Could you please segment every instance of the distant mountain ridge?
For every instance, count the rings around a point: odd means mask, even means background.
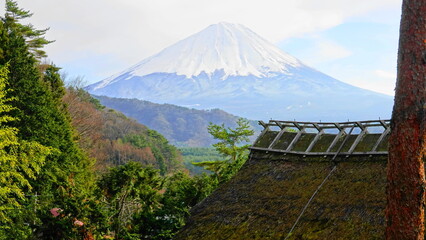
[[[170,143],[178,146],[191,147],[209,147],[216,142],[207,131],[207,127],[210,123],[232,127],[236,126],[236,121],[239,117],[228,113],[219,109],[205,110],[199,110],[168,104],[158,104],[147,101],[135,99],[130,99],[114,98],[102,96],[94,96],[103,105],[121,112],[127,116],[134,119],[152,129],[156,130],[166,138]],[[252,127],[258,134],[261,128],[256,121],[250,121]]]
[[[304,64],[299,60],[284,52],[249,29],[239,24],[219,23],[210,26],[200,32],[178,42],[155,55],[144,60],[132,67],[102,81],[91,85],[86,88],[91,94],[123,98],[135,98],[160,103],[167,103],[201,109],[210,109],[219,108],[236,115],[252,119],[266,120],[271,118],[276,119],[284,119],[337,121],[384,118],[390,118],[393,97],[355,87],[339,81]]]

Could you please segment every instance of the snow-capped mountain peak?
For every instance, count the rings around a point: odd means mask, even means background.
[[[167,103],[203,109],[220,108],[234,114],[253,119],[294,119],[343,121],[354,116],[358,119],[373,119],[378,117],[389,118],[393,98],[343,83],[304,64],[242,25],[221,22],[210,26],[201,31],[166,48],[157,54],[148,58],[116,75],[91,85],[86,88],[91,94],[125,98],[136,98],[161,103]]]
[[[209,26],[203,30],[184,39],[166,48],[157,54],[145,59],[132,67],[119,74],[104,80],[98,87],[103,87],[114,81],[119,75],[127,73],[133,76],[144,76],[153,73],[174,73],[178,75],[183,75],[187,77],[197,76],[203,73],[210,75],[217,71],[223,71],[225,78],[229,76],[245,76],[252,75],[258,77],[267,76],[267,73],[288,73],[288,66],[297,67],[303,64],[300,61],[281,50],[243,25],[223,22]]]

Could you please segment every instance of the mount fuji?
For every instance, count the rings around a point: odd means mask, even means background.
[[[129,69],[86,87],[91,94],[122,98],[135,98],[160,103],[167,103],[199,109],[209,109],[218,108],[243,117],[260,120],[274,119],[316,121],[337,121],[390,118],[393,98],[390,96],[359,88],[337,80],[306,65],[242,25],[221,22],[208,27],[201,31],[166,48],[157,54],[145,59]]]

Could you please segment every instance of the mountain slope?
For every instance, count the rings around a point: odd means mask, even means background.
[[[201,32],[193,35],[163,50],[159,53],[142,61],[129,69],[119,74],[106,79],[99,85],[93,88],[97,89],[117,81],[117,77],[126,74],[133,76],[145,76],[154,73],[174,73],[188,77],[197,76],[203,73],[209,75],[213,74],[218,70],[223,70],[224,77],[231,76],[242,76],[253,75],[258,77],[263,76],[267,76],[269,72],[289,73],[288,67],[298,67],[303,65],[299,60],[283,52],[278,48],[247,28],[241,25],[221,22],[210,26]]]
[[[95,96],[103,105],[117,110],[145,125],[157,131],[163,135],[173,144],[180,146],[203,147],[207,147],[216,142],[207,131],[207,127],[210,122],[218,125],[223,124],[230,127],[236,127],[235,123],[238,117],[230,114],[218,109],[208,110],[199,110],[182,107],[169,104],[156,104],[151,102],[134,99],[125,99],[113,98],[102,96]],[[251,125],[256,132],[260,133],[260,128],[256,121],[251,121]]]
[[[167,103],[203,109],[219,108],[231,113],[252,119],[267,119],[271,118],[286,119],[339,121],[381,117],[386,118],[390,117],[392,97],[348,85],[307,66],[242,25],[225,23],[220,23],[211,26],[167,48],[155,55],[118,74],[87,87],[88,91],[93,94],[124,98],[136,98],[159,103]]]
[[[174,146],[170,145],[164,137],[157,132],[139,123],[112,109],[105,108],[95,99],[91,97],[88,93],[81,89],[69,87],[63,100],[67,104],[67,108],[70,113],[72,124],[78,133],[80,147],[86,151],[89,156],[96,159],[96,169],[103,172],[108,166],[121,165],[131,161],[139,162],[145,165],[154,167],[160,169],[162,174],[170,173],[178,169],[182,169],[183,165],[182,158],[179,152]]]

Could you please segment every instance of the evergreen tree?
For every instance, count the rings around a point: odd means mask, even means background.
[[[243,144],[249,142],[249,136],[253,135],[254,131],[251,129],[248,121],[242,118],[237,120],[237,127],[234,129],[230,128],[226,128],[223,124],[221,125],[209,124],[208,131],[214,138],[219,140],[219,142],[213,145],[217,152],[226,158],[224,161],[213,161],[197,162],[192,164],[200,166],[215,173],[215,175],[220,183],[228,181],[241,167],[247,159],[247,156],[249,144]]]
[[[25,10],[18,7],[16,1],[10,0],[6,0],[6,10],[4,19],[9,22],[10,22],[12,27],[17,31],[21,33],[25,40],[30,52],[34,55],[35,58],[40,59],[47,56],[45,51],[41,48],[54,41],[49,41],[44,38],[44,35],[48,29],[44,29],[40,30],[34,28],[33,24],[28,24],[24,25],[19,23],[19,19],[20,20],[31,17],[33,14]]]
[[[51,153],[52,149],[43,146],[36,142],[20,141],[17,136],[17,128],[7,126],[6,123],[17,120],[9,115],[13,108],[10,104],[13,99],[6,97],[6,81],[8,73],[7,65],[0,68],[0,239],[15,238],[23,238],[27,235],[31,235],[31,230],[23,224],[19,215],[23,212],[22,203],[28,203],[28,195],[31,191],[32,187],[29,180],[34,179],[40,171],[47,155]]]
[[[37,142],[45,146],[57,149],[55,153],[48,156],[38,178],[30,182],[34,191],[41,195],[38,199],[39,205],[37,209],[37,216],[42,221],[36,221],[33,227],[37,229],[39,236],[48,236],[54,239],[60,238],[68,232],[74,231],[72,221],[64,222],[59,221],[51,216],[50,209],[56,207],[63,209],[68,215],[77,218],[81,218],[90,213],[81,210],[89,201],[94,185],[93,175],[91,169],[92,161],[80,150],[75,142],[75,134],[70,124],[70,118],[61,100],[65,91],[58,72],[59,68],[50,65],[45,71],[40,72],[34,51],[41,45],[33,45],[28,41],[34,34],[39,37],[43,32],[30,33],[25,31],[25,26],[20,24],[18,20],[31,16],[28,12],[19,9],[14,1],[6,1],[6,15],[0,20],[0,65],[10,64],[10,71],[8,75],[7,97],[15,99],[11,103],[12,109],[9,114],[17,119],[12,122],[8,122],[8,126],[18,131],[16,136],[23,141]],[[29,32],[34,30],[31,26]]]

